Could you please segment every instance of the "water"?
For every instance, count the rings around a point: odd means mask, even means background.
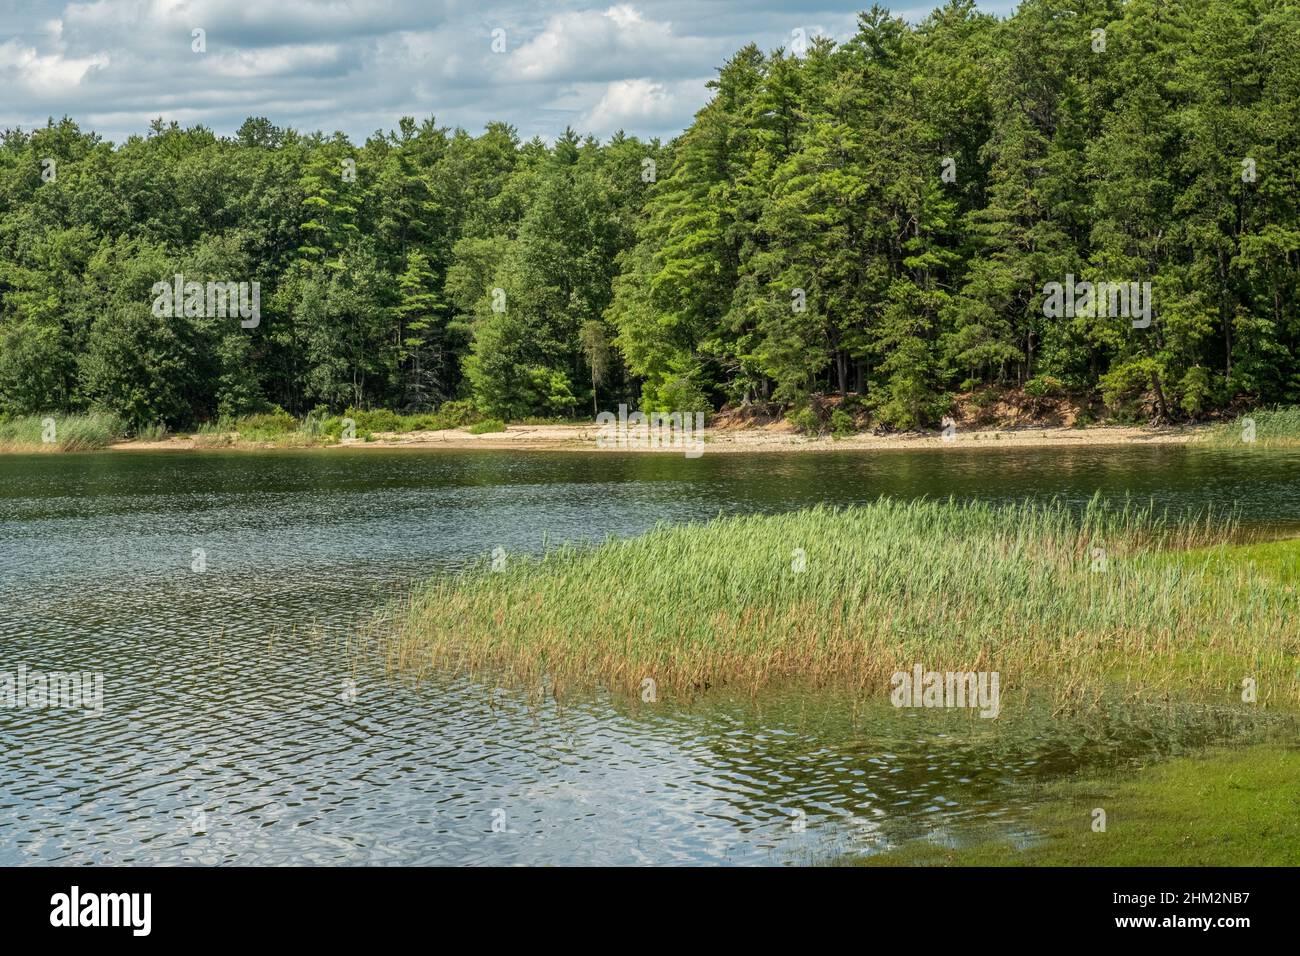
[[[638,533],[660,522],[917,495],[1005,500],[1055,496],[1080,504],[1094,493],[1154,501],[1173,510],[1236,509],[1244,522],[1286,532],[1300,528],[1300,454],[1155,446],[1137,448],[683,456],[387,450],[0,456],[0,670],[89,671],[105,675],[102,714],[53,709],[0,710],[0,863],[807,863],[845,852],[869,852],[914,835],[958,843],[969,826],[996,824],[1017,833],[1017,783],[1269,731],[1244,715],[1211,707],[1107,712],[1069,721],[1031,712],[993,722],[790,694],[747,700],[715,695],[687,706],[640,706],[599,697],[540,705],[472,682],[444,677],[415,687],[354,663],[345,638],[380,602],[414,579],[476,561],[498,546],[517,554],[564,541]]]

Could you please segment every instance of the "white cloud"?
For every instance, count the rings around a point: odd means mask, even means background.
[[[344,58],[342,48],[334,44],[309,44],[311,45],[283,46],[250,50],[234,50],[212,54],[214,58],[214,72],[219,75],[239,78],[287,76],[304,71],[318,72],[322,67],[337,67]]]
[[[618,130],[660,132],[677,126],[681,116],[690,116],[706,102],[707,92],[703,80],[668,84],[643,78],[612,81],[607,84],[598,101],[582,115],[576,126],[602,136],[607,136]]]
[[[10,40],[0,45],[0,75],[8,88],[19,87],[30,93],[44,95],[66,95],[79,86],[90,70],[106,68],[110,62],[109,54],[101,53],[83,57],[69,57],[57,52],[42,54],[35,48]]]
[[[543,8],[527,0],[24,0],[0,0],[0,128],[37,125],[64,114],[115,142],[145,131],[153,117],[203,124],[219,133],[232,134],[250,114],[307,132],[342,130],[358,141],[410,114],[478,132],[490,120],[510,122],[526,137],[554,138],[567,126],[604,137],[621,128],[631,135],[668,137],[682,130],[710,94],[704,85],[718,66],[748,42],[766,49],[787,45],[792,28],[820,23],[835,36],[850,35],[863,0],[686,0],[555,0]],[[491,53],[492,29],[506,29],[507,53]],[[207,53],[191,52],[191,30],[206,30]]]
[[[671,22],[649,20],[636,8],[627,3],[604,9],[567,12],[553,16],[539,34],[522,45],[510,59],[510,68],[518,77],[529,80],[552,80],[606,79],[627,75],[629,70],[652,70],[659,76],[675,75],[684,67],[696,72],[715,52],[712,44],[700,38],[675,35]]]

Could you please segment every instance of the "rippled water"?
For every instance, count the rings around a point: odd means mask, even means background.
[[[568,540],[638,533],[658,522],[871,500],[881,494],[987,498],[1134,496],[1176,509],[1236,508],[1245,522],[1300,527],[1300,455],[1247,451],[1217,452],[1166,447],[1083,450],[941,451],[704,457],[382,451],[163,453],[0,456],[0,668],[102,672],[103,713],[33,708],[0,710],[0,863],[528,863],[811,862],[840,851],[867,851],[916,834],[957,841],[965,824],[1005,819],[1013,832],[1019,807],[1006,783],[1257,732],[1241,715],[1204,708],[1102,714],[1077,723],[1031,713],[990,723],[950,714],[903,712],[788,694],[751,701],[715,696],[686,707],[590,699],[538,706],[469,682],[447,678],[413,687],[349,663],[345,638],[385,598],[411,580],[478,559],[498,545],[515,554]]]

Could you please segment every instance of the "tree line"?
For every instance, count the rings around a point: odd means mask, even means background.
[[[305,134],[252,117],[232,136],[160,121],[117,146],[65,119],[0,137],[0,416],[105,407],[135,424],[180,427],[267,410],[430,409],[458,398],[497,418],[576,417],[625,401],[647,410],[691,411],[743,405],[799,410],[836,394],[885,428],[933,424],[960,394],[993,388],[1098,396],[1116,411],[1192,420],[1231,405],[1300,402],[1300,4],[1293,0],[1028,0],[1006,19],[979,13],[971,0],[953,0],[912,26],[877,7],[861,14],[852,39],[796,38],[789,49],[744,48],[719,68],[708,102],[671,143],[617,134],[604,143],[568,130],[551,145],[492,122],[478,135],[409,118],[355,146],[344,134]],[[254,327],[198,309],[151,310],[157,283],[259,282],[261,318]],[[1043,307],[1067,280],[1149,288],[1147,325],[1107,309]]]

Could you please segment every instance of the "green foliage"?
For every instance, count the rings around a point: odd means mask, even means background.
[[[0,448],[23,450],[42,450],[77,451],[102,449],[124,438],[127,430],[125,423],[114,414],[103,412],[71,415],[52,413],[8,417],[0,416]]]
[[[833,436],[837,438],[848,437],[856,433],[856,426],[853,416],[841,408],[836,408],[830,416],[830,427]]]
[[[483,417],[471,400],[466,400],[448,401],[440,406],[433,420],[440,423],[431,427],[438,428],[457,428],[472,424]]]
[[[488,419],[472,425],[468,428],[468,432],[473,435],[479,435],[489,433],[503,432],[507,429],[505,423],[498,419]]]
[[[1151,387],[1159,369],[1157,361],[1152,358],[1136,358],[1120,364],[1102,376],[1099,382],[1103,399],[1107,405],[1117,412],[1135,414],[1138,403],[1147,393]]]
[[[1217,426],[1208,434],[1207,439],[1216,445],[1247,448],[1293,447],[1300,446],[1300,407],[1289,406],[1273,408],[1260,408]]]
[[[1060,379],[1054,376],[1045,374],[1036,376],[1028,380],[1024,386],[1024,393],[1030,397],[1040,399],[1057,397],[1065,393],[1065,385]]]
[[[711,411],[712,407],[708,397],[698,382],[690,374],[670,377],[649,394],[649,401],[642,403],[643,410],[654,411],[690,413]]]
[[[1066,701],[1117,682],[1127,694],[1224,690],[1240,683],[1242,654],[1250,656],[1261,687],[1273,687],[1279,704],[1296,700],[1294,616],[1300,611],[1300,595],[1294,587],[1295,544],[1258,574],[1228,546],[1240,532],[1232,521],[1207,515],[1175,516],[1152,506],[1103,504],[1099,498],[1079,510],[1055,501],[1013,506],[885,499],[860,507],[723,518],[704,524],[664,526],[640,537],[554,549],[538,557],[512,559],[502,571],[480,569],[435,580],[393,609],[389,662],[401,669],[439,665],[509,675],[532,687],[540,677],[634,689],[649,671],[669,693],[729,684],[739,691],[794,680],[861,688],[923,660],[934,671],[996,669],[1005,683]],[[1097,541],[1105,541],[1107,569],[1099,574],[1090,556]],[[835,626],[810,628],[808,621],[833,621]]]
[[[723,401],[800,409],[815,395],[864,395],[877,422],[900,429],[935,425],[953,392],[1024,386],[1031,398],[1099,394],[1118,416],[1196,420],[1227,408],[1300,402],[1300,196],[1292,172],[1300,167],[1300,5],[1234,0],[1026,0],[1004,19],[980,12],[972,0],[952,0],[912,25],[875,6],[842,43],[818,37],[800,57],[747,45],[723,64],[692,124],[668,145],[618,134],[603,143],[568,130],[550,146],[492,122],[478,136],[406,117],[358,145],[339,133],[300,133],[251,117],[232,138],[161,121],[117,147],[67,121],[0,134],[0,413],[108,409],[134,429],[239,420],[274,403],[299,418],[312,409],[387,408],[421,416],[458,399],[500,419],[573,417],[626,399],[648,410],[711,411]],[[252,329],[226,317],[153,315],[151,287],[179,273],[194,281],[259,281],[262,318]],[[1129,316],[1045,316],[1045,283],[1085,279],[1152,284],[1151,324],[1135,328]],[[58,158],[58,180],[42,181],[41,158]],[[1106,52],[1093,53],[1091,29],[1106,27]]]
[[[809,405],[805,405],[790,412],[786,419],[800,433],[811,436],[820,435],[825,427],[821,417],[815,409]]]

